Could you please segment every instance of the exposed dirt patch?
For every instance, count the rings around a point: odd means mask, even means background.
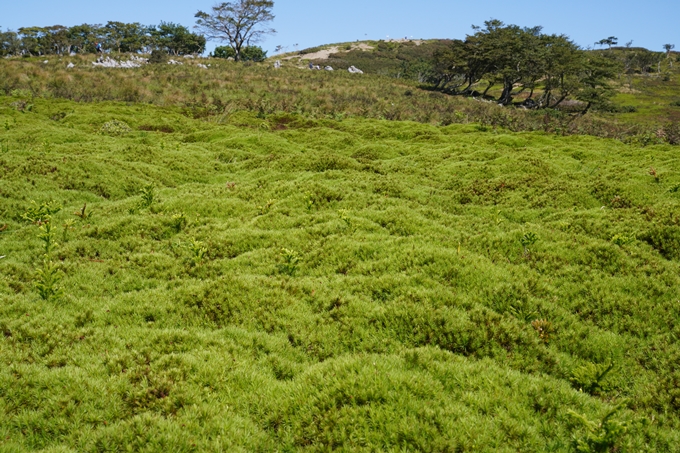
[[[294,55],[283,58],[286,60],[298,59],[313,60],[324,60],[329,59],[330,55],[337,53],[341,50],[338,46],[333,46],[316,52],[302,55]],[[350,50],[343,49],[343,51],[357,50],[368,51],[373,50],[374,47],[364,43],[357,44],[353,44]]]

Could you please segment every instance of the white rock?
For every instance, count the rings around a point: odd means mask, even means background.
[[[200,64],[197,64],[198,67],[206,69],[208,68],[208,66],[198,63]]]
[[[68,66],[67,64],[67,68],[70,68],[68,69],[75,67],[75,66],[72,62],[69,62]]]
[[[132,56],[129,61],[117,61],[108,57],[100,57],[94,62],[91,64],[94,66],[110,68],[137,68],[148,61],[140,57]]]
[[[276,60],[274,64],[274,68],[279,69],[281,67],[281,63],[280,60]]]
[[[356,74],[363,74],[363,71],[359,69],[354,66],[350,66],[348,69],[348,72]]]
[[[324,69],[327,71],[333,71],[334,69],[330,66],[326,66]]]
[[[49,62],[49,60],[45,60],[44,62],[43,60],[43,64],[48,64]]]

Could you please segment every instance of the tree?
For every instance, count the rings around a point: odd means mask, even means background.
[[[670,56],[671,52],[675,47],[675,45],[673,44],[664,44],[663,47],[666,52],[666,58],[669,59],[669,63],[671,68],[673,67],[673,63],[671,58],[670,60]]]
[[[449,46],[437,50],[433,53],[432,70],[429,78],[436,89],[454,91],[467,83],[467,90],[472,84],[477,82],[476,73],[470,69],[468,65],[470,56],[468,52],[470,48],[465,42],[458,40],[453,40]]]
[[[5,32],[0,32],[0,56],[14,55],[18,55],[21,50],[21,41],[18,36],[16,32],[9,30]]]
[[[577,100],[585,103],[585,107],[582,113],[586,114],[592,107],[599,108],[607,107],[611,98],[615,93],[608,81],[614,78],[617,72],[616,62],[611,57],[595,53],[592,53],[585,59],[580,78],[580,88],[575,96]]]
[[[148,41],[147,32],[147,28],[138,23],[126,23],[110,21],[105,25],[103,30],[105,34],[107,43],[107,47],[118,52],[130,52],[135,53],[140,51],[144,48]]]
[[[602,46],[606,45],[611,49],[612,46],[618,44],[618,38],[614,36],[609,36],[611,37],[605,38],[595,43],[597,45]]]
[[[67,35],[70,43],[70,52],[87,53],[92,53],[96,52],[95,47],[96,42],[103,41],[103,28],[99,25],[83,24],[69,28]]]
[[[429,79],[436,89],[453,94],[469,95],[475,93],[472,86],[483,81],[487,84],[481,96],[485,97],[494,85],[501,85],[502,91],[496,101],[501,105],[511,105],[518,94],[529,92],[521,105],[532,108],[555,108],[568,98],[576,99],[584,103],[583,114],[592,108],[606,108],[613,91],[608,83],[618,68],[615,54],[611,52],[586,52],[564,35],[543,35],[541,27],[520,27],[516,25],[507,25],[497,20],[485,21],[484,27],[473,26],[474,34],[468,35],[464,41],[456,40],[433,53]],[[534,92],[540,93],[534,98]]]
[[[238,0],[233,2],[224,2],[212,7],[211,14],[199,10],[195,16],[197,19],[195,28],[199,30],[209,39],[227,42],[234,52],[234,59],[239,62],[242,58],[242,49],[258,42],[267,34],[272,34],[277,31],[264,26],[275,18],[271,12],[275,2],[268,0]]]
[[[581,89],[584,76],[584,66],[586,62],[586,56],[576,44],[563,35],[551,35],[542,37],[545,48],[543,70],[543,91],[538,100],[538,107],[555,108],[568,97],[573,95]]]
[[[203,53],[205,49],[206,40],[204,36],[191,32],[185,27],[179,24],[162,22],[159,26],[149,28],[152,44],[155,48],[164,50],[169,53],[175,55],[182,55],[196,53]]]

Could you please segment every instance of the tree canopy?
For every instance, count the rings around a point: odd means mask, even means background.
[[[209,39],[227,42],[234,52],[234,58],[237,62],[242,59],[242,49],[258,42],[266,35],[276,33],[275,29],[267,28],[266,25],[274,19],[272,11],[275,2],[268,0],[238,0],[234,2],[225,2],[215,5],[210,13],[199,11],[194,15],[197,19],[195,28],[199,30]]]
[[[159,50],[175,55],[203,53],[205,49],[206,39],[199,34],[194,33],[182,25],[162,22],[158,25],[145,26],[139,23],[128,23],[109,21],[106,25],[92,24],[85,24],[69,27],[58,25],[46,27],[24,27],[14,31],[0,32],[0,56],[15,55],[41,55],[77,53],[96,53],[96,43],[101,43],[103,50],[107,51],[131,53],[148,52]]]
[[[554,108],[570,97],[584,102],[585,112],[594,105],[606,103],[611,94],[607,81],[615,75],[616,62],[611,58],[597,53],[584,51],[564,35],[543,35],[541,27],[520,27],[516,25],[507,25],[497,20],[485,21],[484,27],[473,26],[474,34],[467,36],[465,40],[455,40],[446,48],[434,53],[431,80],[436,88],[456,94],[473,94],[473,86],[483,81],[487,83],[482,95],[487,95],[493,87],[500,86],[501,91],[496,100],[499,104],[509,105],[518,94],[526,92],[525,106],[541,108]]]

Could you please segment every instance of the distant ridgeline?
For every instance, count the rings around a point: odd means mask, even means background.
[[[163,22],[159,25],[146,26],[139,23],[126,23],[110,21],[105,25],[84,24],[71,27],[58,25],[47,27],[22,27],[16,32],[12,31],[0,32],[0,56],[17,55],[36,56],[55,54],[60,55],[74,53],[97,53],[97,43],[100,43],[103,51],[113,51],[131,53],[149,53],[153,50],[164,50],[173,55],[201,53],[205,52],[206,40],[204,36],[194,33],[182,25]]]

